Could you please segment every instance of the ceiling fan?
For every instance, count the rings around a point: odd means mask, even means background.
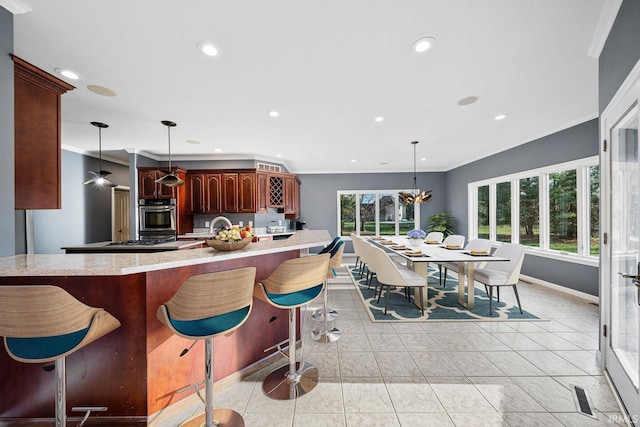
[[[171,127],[175,127],[177,123],[170,121],[164,120],[160,122],[167,127],[168,131],[168,148],[169,146],[168,155],[168,171],[161,171],[166,174],[154,182],[170,187],[177,187],[183,185],[184,181],[173,173],[171,169],[171,146],[170,131]]]
[[[101,132],[103,128],[108,128],[108,125],[103,123],[97,122],[91,122],[91,125],[98,127],[99,131],[99,166],[98,171],[88,171],[89,175],[90,173],[94,177],[84,182],[85,185],[94,184],[102,186],[111,187],[116,187],[117,185],[105,177],[112,173],[108,171],[102,170],[102,160],[101,137]]]

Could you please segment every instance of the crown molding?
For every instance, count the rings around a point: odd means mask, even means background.
[[[0,6],[4,8],[10,12],[15,15],[29,12],[33,9],[29,5],[19,0],[0,0]]]
[[[623,0],[605,0],[602,7],[600,15],[593,37],[591,44],[588,51],[588,55],[594,58],[599,58],[600,55],[615,21]]]

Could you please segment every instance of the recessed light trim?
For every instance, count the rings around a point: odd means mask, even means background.
[[[89,85],[88,84],[87,89],[94,93],[98,95],[110,97],[114,97],[118,94],[112,90],[108,88],[96,85]]]
[[[505,114],[499,114],[494,117],[494,120],[499,121],[504,119],[508,116]]]
[[[217,153],[222,152],[222,149],[218,148],[214,148],[213,151]]]
[[[458,105],[463,106],[469,105],[474,103],[478,101],[479,97],[477,96],[470,96],[460,99],[457,103]]]
[[[384,117],[380,116],[376,116],[374,119],[374,121],[380,123],[378,122],[382,122],[384,121]]]
[[[275,118],[279,117],[280,113],[278,111],[274,110],[271,110],[266,113],[270,116],[270,117]]]
[[[278,153],[274,155],[276,156],[274,157],[278,157],[278,158],[282,157],[282,154]]]
[[[357,162],[357,160],[355,159],[351,159],[352,164],[353,163]]]
[[[216,46],[212,43],[207,41],[201,41],[197,43],[197,47],[200,52],[210,57],[215,57],[220,55],[221,54],[221,50]]]
[[[71,70],[62,68],[55,68],[54,71],[59,74],[66,78],[74,80],[78,80],[80,77],[77,73]]]
[[[418,53],[423,53],[429,50],[436,42],[435,38],[431,37],[424,37],[415,41],[411,44],[411,48],[413,52]]]

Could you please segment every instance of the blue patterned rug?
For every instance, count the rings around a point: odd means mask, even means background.
[[[429,321],[480,320],[499,321],[522,320],[545,320],[525,310],[521,314],[517,306],[503,301],[497,302],[494,293],[493,310],[493,315],[489,317],[489,299],[486,291],[475,287],[475,309],[469,310],[458,304],[457,276],[447,275],[446,287],[440,287],[438,270],[429,268],[428,292],[428,303],[423,317],[420,309],[414,304],[413,299],[407,301],[403,287],[392,288],[390,295],[386,316],[384,312],[386,289],[379,302],[374,297],[375,276],[369,289],[365,277],[360,275],[357,269],[351,264],[347,269],[366,309],[369,313],[372,322],[403,321],[412,322]],[[504,288],[502,292],[512,292],[512,287]]]

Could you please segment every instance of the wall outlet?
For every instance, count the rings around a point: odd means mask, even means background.
[[[209,227],[210,226],[210,222],[209,221],[205,221],[205,227]]]

